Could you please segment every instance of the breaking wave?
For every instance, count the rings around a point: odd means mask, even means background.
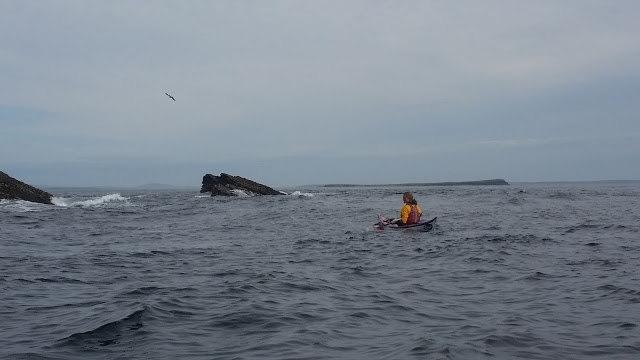
[[[85,200],[76,201],[62,197],[52,197],[52,203],[57,206],[66,207],[98,207],[103,206],[110,203],[119,202],[126,202],[130,199],[122,196],[118,193],[106,195],[96,198]]]

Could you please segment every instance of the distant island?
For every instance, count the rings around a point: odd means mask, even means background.
[[[426,183],[411,183],[389,184],[366,185],[360,184],[330,184],[322,185],[322,187],[373,187],[396,186],[414,187],[419,186],[451,186],[474,185],[511,185],[503,179],[491,179],[489,180],[466,181],[462,182],[448,182]]]

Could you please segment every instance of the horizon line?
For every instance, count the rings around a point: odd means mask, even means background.
[[[640,179],[606,179],[604,180],[552,180],[530,181],[515,181],[497,185],[493,184],[486,184],[478,183],[487,180],[454,182],[450,181],[444,182],[416,183],[398,183],[376,184],[352,183],[336,183],[314,184],[280,186],[276,185],[276,187],[285,188],[291,188],[308,186],[319,187],[367,187],[414,186],[432,186],[436,185],[445,186],[474,185],[472,186],[508,186],[516,184],[548,184],[579,183],[633,183],[640,182]],[[202,184],[194,185],[179,185],[160,183],[154,183],[152,184],[130,185],[35,185],[39,188],[62,189],[122,189],[133,190],[137,189],[162,190],[193,188],[200,188]],[[498,181],[503,179],[494,179]]]

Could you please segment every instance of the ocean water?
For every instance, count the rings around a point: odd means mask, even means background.
[[[640,184],[582,184],[578,183],[458,187],[363,187],[282,189],[291,195],[223,198],[186,190],[158,191],[52,189],[57,206],[48,206],[19,201],[0,201],[0,359],[640,359]],[[378,213],[395,217],[402,205],[402,192],[412,190],[426,215],[438,217],[437,228],[431,232],[372,230]]]

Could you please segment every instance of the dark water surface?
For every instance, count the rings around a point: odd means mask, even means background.
[[[287,190],[293,195],[264,197],[211,198],[194,191],[139,191],[55,190],[57,207],[18,201],[0,201],[0,359],[570,359],[639,359],[640,351],[640,185],[570,184],[490,187],[342,188],[313,187]],[[402,191],[412,190],[427,216],[439,216],[436,232],[393,231],[373,232],[377,212],[392,217],[402,208]]]

